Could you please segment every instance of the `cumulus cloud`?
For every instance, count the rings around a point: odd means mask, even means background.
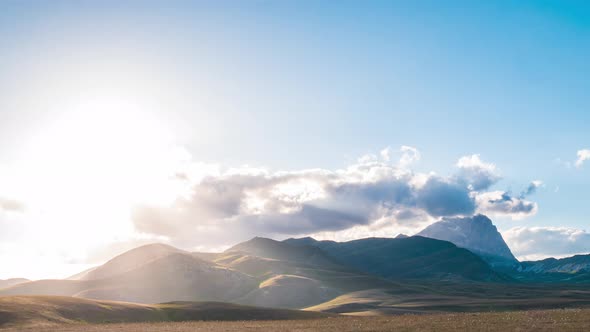
[[[584,230],[562,227],[515,227],[502,233],[505,240],[515,255],[522,260],[534,260],[549,257],[556,257],[567,256],[575,254],[585,254],[590,253],[590,233]]]
[[[590,159],[590,150],[588,149],[584,149],[577,151],[577,159],[575,163],[576,168],[577,167],[581,167],[584,163],[585,161]]]
[[[495,164],[483,162],[478,154],[473,154],[475,155],[461,157],[457,162],[456,166],[459,170],[458,178],[463,181],[474,191],[478,191],[487,189],[501,179],[500,175],[499,175]]]
[[[132,217],[135,228],[142,233],[168,237],[172,242],[186,246],[209,243],[219,245],[220,238],[229,243],[254,235],[277,237],[313,234],[340,234],[345,237],[355,234],[360,237],[377,234],[381,231],[395,232],[400,229],[409,232],[440,217],[462,216],[471,215],[478,211],[486,211],[504,215],[523,217],[536,212],[536,204],[525,200],[475,190],[488,187],[499,178],[494,165],[482,162],[478,155],[463,158],[458,162],[459,172],[448,176],[414,172],[406,167],[421,157],[415,148],[405,146],[400,149],[401,155],[399,162],[391,163],[390,149],[382,150],[379,156],[365,156],[346,168],[334,170],[316,169],[277,172],[245,167],[222,170],[216,167],[215,172],[204,173],[194,168],[174,176],[174,181],[182,182],[188,189],[183,195],[179,195],[171,205],[142,204],[135,207]],[[190,172],[197,172],[200,176],[193,176]]]

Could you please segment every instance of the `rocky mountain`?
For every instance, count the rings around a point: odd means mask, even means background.
[[[477,254],[494,267],[498,267],[507,266],[516,268],[519,264],[495,226],[489,218],[483,215],[477,215],[472,217],[458,218],[445,218],[427,227],[416,235],[446,241],[448,241],[462,248],[465,248]]]
[[[468,250],[460,248],[449,242],[418,236],[404,238],[368,238],[346,242],[318,241],[309,238],[284,240],[284,242],[293,245],[301,244],[307,246],[312,245],[322,250],[328,255],[343,265],[349,266],[364,272],[390,279],[421,279],[454,280],[458,279],[484,281],[506,281],[511,278],[496,272],[485,262],[479,257]]]

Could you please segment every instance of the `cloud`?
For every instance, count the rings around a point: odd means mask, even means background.
[[[536,193],[537,189],[543,186],[543,182],[539,180],[535,180],[531,182],[524,191],[522,191],[519,197],[520,199],[524,199],[524,198],[533,194]]]
[[[403,146],[399,149],[402,154],[399,161],[399,167],[404,168],[406,168],[415,162],[420,160],[421,159],[421,155],[419,151],[415,148],[410,146]]]
[[[494,217],[509,217],[516,221],[536,214],[538,210],[538,206],[537,203],[526,200],[524,198],[512,196],[510,192],[502,191],[493,191],[491,192],[480,193],[476,195],[477,210],[479,213],[488,215]]]
[[[590,150],[588,149],[577,150],[577,157],[578,157],[575,163],[575,166],[579,168],[580,167],[583,165],[585,161],[590,159]]]
[[[244,167],[226,169],[216,168],[215,172],[203,172],[194,167],[173,179],[182,183],[189,189],[168,205],[140,204],[133,209],[132,218],[136,230],[141,233],[165,237],[177,245],[189,246],[235,242],[251,236],[281,237],[314,234],[353,234],[366,236],[382,231],[395,232],[396,228],[408,232],[440,217],[467,216],[481,210],[504,215],[522,217],[534,214],[536,207],[534,203],[517,198],[504,199],[503,195],[475,191],[489,186],[498,179],[494,165],[483,163],[477,155],[463,158],[459,161],[459,173],[448,176],[414,172],[406,167],[420,158],[417,149],[405,146],[400,149],[402,155],[398,164],[390,163],[390,149],[383,150],[378,156],[365,156],[346,168],[334,170],[319,169],[273,172],[269,170]],[[200,176],[193,176],[190,172],[196,172]]]
[[[491,163],[486,163],[481,160],[479,154],[473,154],[475,155],[461,157],[457,162],[456,166],[459,170],[458,178],[463,181],[473,190],[478,191],[487,189],[492,185],[499,181],[501,178],[498,173],[496,166]]]
[[[473,214],[475,210],[475,201],[471,196],[468,188],[452,181],[436,177],[431,177],[422,188],[417,191],[417,200],[418,206],[423,208],[430,215],[436,217],[444,216],[467,215]]]
[[[535,259],[540,259],[548,257],[559,257],[567,255],[590,253],[590,233],[584,230],[562,227],[515,227],[501,233],[514,254],[522,260]]]
[[[397,166],[403,169],[408,168],[412,164],[420,160],[421,158],[421,153],[417,148],[409,146],[404,145],[397,151],[392,151],[392,147],[387,147],[381,150],[378,155],[370,154],[360,157],[358,162],[377,161],[382,160],[380,161],[389,162],[392,160],[393,154],[400,154],[399,160]]]

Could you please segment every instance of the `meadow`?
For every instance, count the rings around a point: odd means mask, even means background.
[[[304,320],[256,321],[224,321],[159,322],[139,323],[107,324],[86,324],[82,323],[39,326],[31,326],[24,328],[9,328],[1,331],[31,331],[47,332],[52,331],[75,332],[96,332],[103,331],[148,332],[163,331],[178,332],[201,331],[223,332],[238,331],[317,331],[336,332],[359,331],[498,331],[584,331],[590,329],[590,309],[559,309],[555,310],[542,310],[503,312],[471,313],[456,313],[413,315],[385,316],[344,316]]]

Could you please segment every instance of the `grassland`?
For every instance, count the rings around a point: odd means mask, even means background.
[[[319,319],[271,321],[231,321],[227,322],[213,321],[107,324],[74,324],[51,326],[33,326],[22,329],[7,329],[2,331],[32,331],[47,332],[52,331],[75,332],[96,332],[103,331],[138,332],[167,331],[172,332],[207,331],[215,332],[248,331],[291,331],[310,332],[314,331],[337,332],[360,331],[462,331],[586,331],[590,329],[590,309],[566,309],[563,310],[525,311],[494,313],[457,313],[418,315],[410,315],[367,317],[342,316]]]
[[[289,320],[322,318],[332,315],[316,312],[282,309],[264,308],[217,302],[175,302],[149,305],[121,302],[89,300],[70,297],[46,296],[9,296],[0,298],[0,328],[36,328],[49,327],[49,330],[55,329],[55,326],[78,325],[113,323],[185,321],[238,320]]]

